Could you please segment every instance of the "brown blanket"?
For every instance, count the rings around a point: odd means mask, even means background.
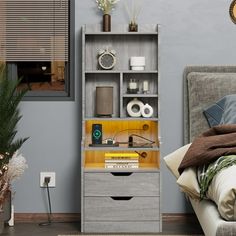
[[[236,154],[236,124],[228,124],[226,125],[222,125],[216,126],[210,129],[195,139],[187,152],[184,157],[178,169],[180,175],[184,170],[185,168],[194,166],[198,166],[209,163],[215,160],[219,157],[225,155]]]

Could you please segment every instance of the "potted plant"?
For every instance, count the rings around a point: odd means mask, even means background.
[[[98,8],[103,12],[103,30],[104,32],[108,32],[111,31],[111,18],[110,14],[112,10],[113,10],[115,5],[119,0],[96,0],[97,4],[98,4]]]
[[[22,145],[28,138],[16,138],[17,130],[17,125],[21,117],[18,106],[20,102],[25,94],[27,90],[18,90],[17,88],[20,80],[16,81],[10,80],[7,79],[7,75],[6,68],[4,64],[0,64],[0,211],[2,208],[4,203],[9,195],[10,190],[12,181],[18,178],[22,175],[24,171],[27,166],[25,158],[20,154],[18,154],[18,150]]]

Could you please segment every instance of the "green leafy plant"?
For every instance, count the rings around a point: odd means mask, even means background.
[[[8,168],[8,164],[13,155],[22,145],[28,138],[16,138],[17,130],[17,125],[21,117],[18,106],[23,97],[27,91],[26,89],[22,90],[18,90],[17,88],[21,80],[12,81],[7,79],[7,71],[5,65],[0,65],[0,177]]]

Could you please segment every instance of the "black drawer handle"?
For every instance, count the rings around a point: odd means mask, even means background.
[[[128,196],[120,196],[116,197],[110,197],[114,200],[117,201],[128,201],[132,199],[134,197],[130,196],[132,197]]]
[[[133,172],[112,172],[110,173],[114,176],[129,176],[133,174]]]

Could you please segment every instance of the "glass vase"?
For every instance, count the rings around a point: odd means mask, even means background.
[[[138,24],[131,22],[129,25],[129,31],[132,32],[138,32]]]

